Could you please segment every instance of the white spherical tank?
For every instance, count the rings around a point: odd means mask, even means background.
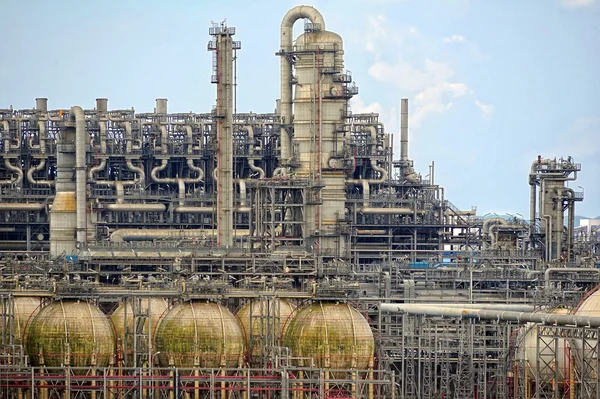
[[[549,381],[555,378],[555,368],[558,372],[558,378],[557,383],[562,384],[569,375],[570,371],[570,345],[567,339],[562,338],[558,338],[558,344],[553,338],[538,337],[537,323],[527,323],[521,330],[519,334],[520,338],[519,359],[525,360],[528,364],[529,378],[533,380],[539,378],[545,381]],[[562,308],[558,308],[551,311],[554,314],[570,314],[569,309]]]

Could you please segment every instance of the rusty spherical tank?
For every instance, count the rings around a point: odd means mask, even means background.
[[[162,298],[146,298],[141,300],[135,307],[132,300],[123,301],[111,315],[111,319],[113,323],[118,344],[122,350],[126,349],[129,353],[133,352],[134,312],[146,314],[149,317],[145,317],[141,335],[147,336],[149,332],[153,336],[159,322],[160,318],[166,311],[169,305],[167,300]],[[147,345],[146,339],[142,339],[142,344]],[[129,332],[126,341],[126,325]]]
[[[252,356],[259,356],[261,349],[260,342],[253,338],[262,334],[270,334],[276,336],[273,338],[279,339],[282,337],[284,330],[290,317],[295,310],[295,306],[285,299],[274,298],[268,301],[252,301],[243,306],[238,312],[237,316],[241,324],[244,333],[246,349],[252,348]]]
[[[313,358],[315,367],[334,369],[366,369],[372,366],[374,351],[374,337],[369,323],[357,310],[346,304],[334,303],[315,303],[297,311],[296,315],[291,319],[284,333],[283,345],[290,348],[294,357]],[[310,366],[304,361],[304,366]]]
[[[60,300],[52,303],[42,308],[28,325],[25,334],[25,344],[26,352],[31,360],[32,365],[38,366],[43,364],[48,367],[59,367],[68,365],[72,367],[87,367],[91,366],[102,367],[108,366],[115,352],[115,336],[112,324],[107,316],[96,305],[82,301],[74,301]]]
[[[244,340],[242,329],[237,318],[226,308],[216,303],[196,302],[191,301],[178,304],[168,311],[162,318],[155,333],[155,349],[159,353],[158,358],[161,366],[214,368],[223,367],[238,367],[243,360]]]
[[[39,298],[29,297],[14,297],[13,322],[14,344],[19,346],[22,342],[22,337],[27,324],[35,315],[39,311],[40,303],[41,303]],[[4,330],[2,323],[0,321],[0,343],[2,335],[6,334],[5,338],[7,343],[9,341],[10,329],[8,324]],[[11,306],[8,302],[7,305]]]

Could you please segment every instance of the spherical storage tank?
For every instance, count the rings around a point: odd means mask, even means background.
[[[371,366],[374,352],[374,339],[372,331],[368,322],[357,310],[346,304],[330,303],[316,303],[299,310],[289,322],[284,334],[284,346],[290,348],[294,357],[313,358],[315,367],[335,369],[367,369]]]
[[[87,367],[91,366],[104,367],[108,366],[115,352],[115,336],[112,324],[106,315],[96,306],[87,302],[61,300],[52,303],[41,309],[28,325],[25,334],[25,344],[26,352],[34,366],[44,365],[48,367],[59,367],[68,365],[72,367]]]
[[[243,360],[244,340],[242,329],[237,319],[227,308],[215,303],[205,303],[189,301],[181,303],[175,306],[164,315],[159,324],[155,333],[155,346],[161,366],[165,367],[174,366],[184,368],[199,367],[204,368],[235,367],[239,366]]]
[[[238,311],[237,316],[241,324],[244,334],[246,348],[250,348],[250,335],[254,336],[263,333],[276,334],[278,339],[282,337],[286,325],[295,308],[290,302],[284,299],[275,299],[268,301],[252,301],[246,304]],[[260,348],[256,346],[252,347],[252,356],[256,356],[260,355]]]
[[[32,297],[14,297],[13,301],[14,305],[13,318],[14,322],[14,344],[18,345],[22,343],[22,336],[29,320],[33,318],[39,309],[41,299]],[[3,327],[0,321],[0,338],[3,332]]]
[[[546,338],[538,336],[537,328],[538,324],[534,323],[527,323],[520,331],[519,357],[528,362],[529,378],[534,380],[538,377],[542,380],[548,381],[555,378],[555,370],[556,368],[558,378],[557,383],[562,384],[570,372],[569,343],[565,338],[558,338],[558,347],[556,347],[551,337]],[[564,308],[557,308],[547,312],[555,314],[569,314],[571,310]],[[538,368],[538,360],[540,360],[540,364]]]
[[[116,337],[122,348],[125,339],[126,325],[131,334],[134,330],[134,304],[132,300],[128,300],[121,303],[113,313],[111,317],[114,326]],[[148,315],[143,326],[142,334],[147,335],[149,331],[153,335],[159,322],[160,318],[168,308],[168,300],[161,298],[147,298],[141,300],[140,307],[140,311]],[[127,352],[133,352],[133,343],[131,338],[127,343]],[[150,329],[148,329],[148,322],[150,322]]]

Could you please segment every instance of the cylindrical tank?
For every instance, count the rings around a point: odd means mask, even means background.
[[[63,366],[80,367],[87,367],[91,366],[102,367],[108,366],[115,352],[115,336],[113,327],[108,317],[95,305],[87,302],[60,300],[42,308],[28,325],[25,334],[25,342],[26,352],[34,366],[44,365],[48,367],[59,367]]]
[[[371,366],[374,353],[374,337],[369,323],[358,311],[347,304],[333,303],[315,303],[299,310],[289,323],[284,333],[284,346],[290,348],[294,357],[312,358],[316,367],[335,369],[360,369],[364,370]]]
[[[65,254],[69,255],[75,253],[76,249],[75,234],[77,220],[75,192],[57,192],[55,196],[50,214],[50,249],[52,257],[60,256]]]
[[[244,340],[242,329],[237,318],[226,308],[217,303],[196,302],[190,301],[181,303],[175,306],[164,315],[159,323],[155,335],[155,346],[161,366],[214,368],[223,367],[238,367],[243,360]]]
[[[565,338],[558,338],[558,347],[556,347],[552,337],[540,338],[537,332],[536,323],[528,323],[523,328],[520,343],[520,358],[525,360],[528,364],[529,377],[532,381],[538,377],[544,381],[549,381],[555,379],[555,367],[558,371],[558,379],[555,383],[562,384],[570,372],[569,343]],[[551,313],[558,314],[570,314],[569,309],[562,308],[558,308],[551,311]],[[540,361],[540,365],[538,368],[538,357]]]
[[[261,351],[260,342],[256,342],[254,339],[250,342],[252,337],[260,335],[264,337],[270,335],[274,343],[281,339],[286,325],[290,316],[295,311],[295,306],[285,299],[274,298],[269,300],[258,300],[249,302],[238,311],[237,316],[240,321],[244,333],[246,349],[252,348],[252,356],[259,356]],[[266,340],[262,344],[267,344],[270,340]]]
[[[587,371],[591,372],[591,375],[584,376],[585,378],[596,377],[598,372],[596,362],[592,362],[590,369],[585,370],[581,370],[581,364],[583,359],[595,359],[598,354],[598,346],[596,338],[591,338],[583,344],[580,339],[574,340],[573,344],[575,348],[573,352],[577,357],[576,365],[579,369],[579,372],[582,374]],[[576,316],[585,316],[596,317],[600,316],[600,289],[597,289],[582,301],[575,312]]]
[[[160,318],[167,309],[169,305],[167,300],[162,298],[145,298],[140,301],[140,309],[134,309],[134,302],[130,300],[125,301],[120,304],[111,316],[117,339],[120,344],[122,350],[126,349],[128,353],[132,353],[134,346],[133,340],[134,324],[134,310],[147,315],[142,330],[142,335],[153,334],[159,322]],[[131,335],[124,346],[126,325]],[[148,345],[147,341],[143,340],[142,345]],[[150,324],[150,328],[148,328],[148,321]]]
[[[14,344],[19,346],[22,342],[22,337],[26,326],[29,320],[33,318],[39,309],[41,299],[32,297],[15,297],[14,299],[13,322]],[[2,323],[0,323],[0,342],[2,342],[2,335],[4,335],[5,329],[2,328]],[[9,343],[9,337],[10,331],[7,327],[5,338],[5,342]]]

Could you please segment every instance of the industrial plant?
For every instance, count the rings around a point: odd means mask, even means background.
[[[312,6],[297,6],[283,17],[280,33],[280,92],[274,113],[234,112],[235,57],[242,47],[234,28],[223,23],[211,25],[207,50],[213,53],[212,81],[217,89],[214,108],[204,113],[170,113],[167,99],[157,98],[153,112],[139,113],[132,109],[110,109],[108,99],[98,98],[93,108],[52,109],[52,99],[36,98],[34,109],[0,109],[0,397],[8,399],[161,399],[458,398],[600,398],[598,351],[600,318],[600,226],[590,223],[582,228],[575,227],[575,208],[584,195],[568,187],[583,167],[567,154],[547,154],[531,160],[531,168],[523,171],[523,185],[530,185],[530,214],[524,217],[480,217],[474,209],[460,210],[448,200],[431,164],[425,177],[409,156],[409,103],[402,99],[400,135],[386,130],[377,113],[353,113],[348,101],[359,91],[344,63],[343,39],[326,26],[324,17]],[[303,33],[293,38],[295,23],[304,23]],[[393,154],[394,140],[400,140],[400,154]]]

